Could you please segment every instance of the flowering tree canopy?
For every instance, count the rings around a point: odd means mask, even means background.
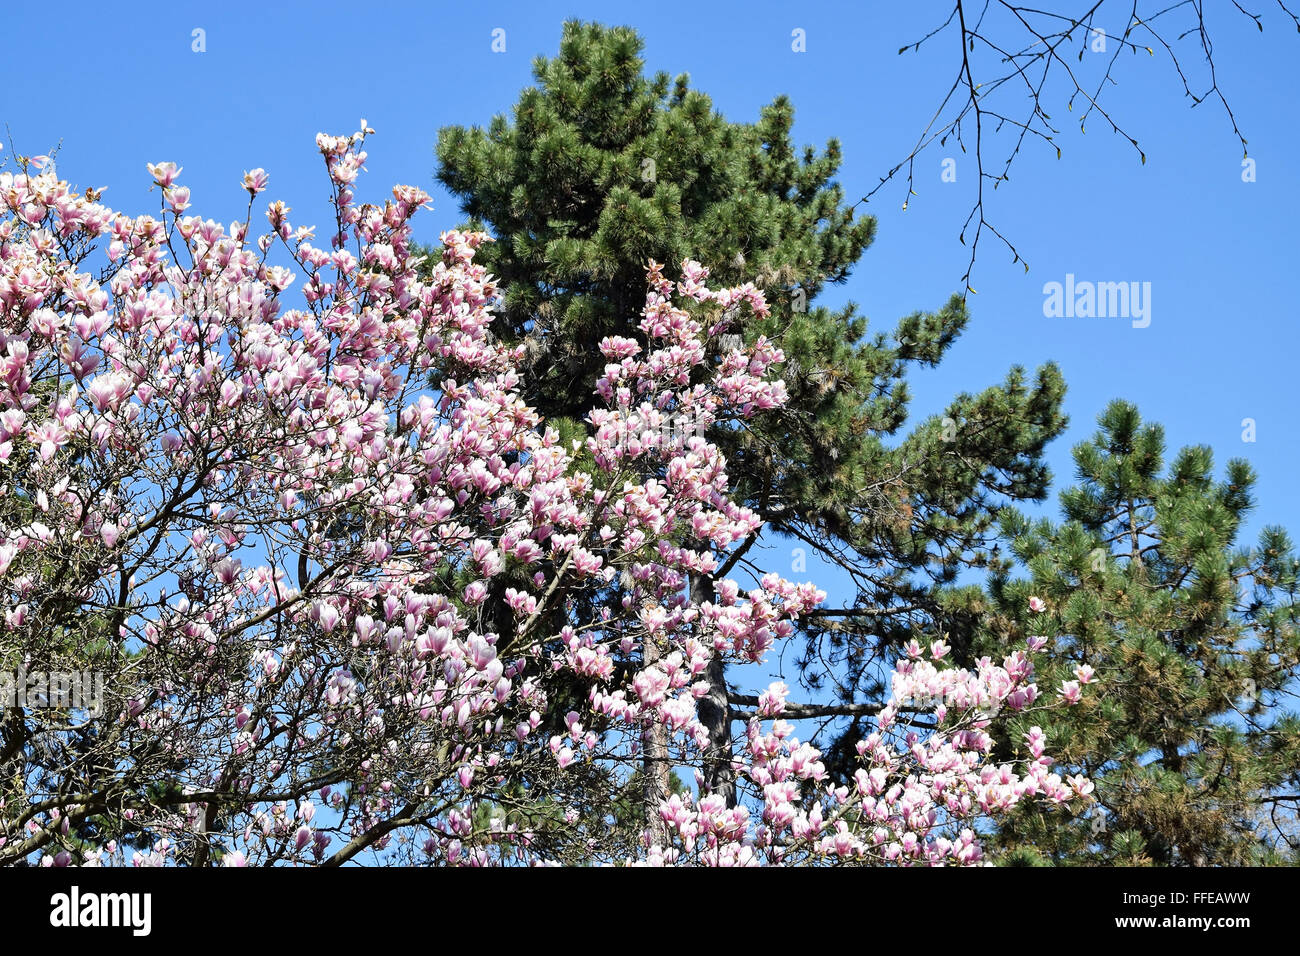
[[[587,436],[566,441],[522,400],[516,354],[486,332],[499,291],[473,255],[486,236],[449,231],[436,263],[415,256],[410,222],[429,195],[402,185],[382,204],[357,203],[353,187],[365,159],[366,125],[352,137],[319,136],[336,213],[327,242],[271,202],[261,235],[251,225],[266,173],[247,173],[248,214],[230,227],[193,215],[175,163],[149,166],[163,200],[157,216],[125,216],[32,165],[0,175],[0,667],[13,674],[94,672],[104,679],[101,700],[60,700],[51,676],[42,699],[0,701],[0,863],[167,865],[341,864],[374,857],[408,863],[648,862],[652,863],[979,862],[978,823],[1023,801],[1086,802],[1091,783],[1055,774],[1036,726],[1014,764],[991,761],[990,722],[1076,701],[1091,672],[1040,699],[1031,659],[1046,637],[968,671],[944,666],[945,643],[908,646],[851,787],[828,784],[816,748],[796,737],[783,683],[761,691],[744,740],[728,758],[739,782],[735,801],[697,787],[655,802],[627,842],[591,822],[611,819],[655,728],[674,767],[699,766],[711,743],[695,709],[712,659],[759,663],[825,595],[769,573],[747,591],[723,575],[728,549],[762,523],[727,497],[726,461],[702,435],[785,402],[780,351],[764,338],[709,361],[707,347],[742,310],[767,310],[754,286],[710,289],[706,269],[686,261],[676,282],[652,261],[639,339],[608,337]]]

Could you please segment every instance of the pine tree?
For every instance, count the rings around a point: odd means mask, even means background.
[[[1238,545],[1243,522],[1253,505],[1254,472],[1241,458],[1227,462],[1224,479],[1215,480],[1212,451],[1205,446],[1183,447],[1166,469],[1162,427],[1143,423],[1134,405],[1116,400],[1099,416],[1100,430],[1073,452],[1081,482],[1060,494],[1064,522],[1032,521],[1008,509],[1001,519],[1014,554],[1029,574],[1014,580],[1005,568],[992,580],[991,594],[998,611],[987,637],[991,649],[1028,634],[1063,635],[1039,684],[1053,693],[1085,657],[1098,681],[1079,705],[1042,724],[1063,764],[1072,764],[1095,780],[1098,803],[1086,817],[1027,809],[1006,820],[998,840],[1009,862],[1101,863],[1168,865],[1236,865],[1293,861],[1300,842],[1295,810],[1300,798],[1300,723],[1286,707],[1300,672],[1300,638],[1297,634],[1297,558],[1283,529],[1266,526],[1254,547]],[[1048,604],[1042,615],[1023,611],[1032,593]]]
[[[807,709],[849,718],[848,741],[880,701],[879,666],[893,648],[920,630],[947,633],[961,652],[977,624],[976,597],[947,589],[962,567],[984,566],[998,508],[1009,499],[1041,499],[1049,485],[1041,449],[1064,428],[1062,378],[1050,363],[1031,376],[1013,367],[1001,384],[954,398],[945,411],[902,431],[908,415],[907,371],[937,364],[969,321],[963,300],[954,295],[939,310],[906,316],[892,331],[872,331],[853,305],[835,311],[812,303],[828,284],[843,282],[875,235],[875,221],[855,214],[835,179],[842,159],[839,143],[799,150],[792,140],[794,108],[782,97],[762,109],[756,123],[729,122],[685,76],[643,75],[642,40],[633,30],[570,21],[564,28],[558,56],[534,61],[535,86],[523,90],[510,118],[499,114],[487,128],[450,127],[440,132],[438,179],[458,198],[472,223],[498,239],[480,254],[508,292],[493,333],[527,347],[523,378],[528,399],[568,436],[582,436],[603,360],[594,344],[610,333],[636,337],[648,258],[665,263],[671,276],[687,256],[697,258],[723,283],[753,282],[764,292],[773,312],[730,331],[750,342],[763,334],[783,348],[790,403],[743,429],[709,436],[726,452],[734,496],[766,519],[765,543],[780,539],[848,569],[856,585],[855,599],[807,621],[801,671],[806,686],[834,693],[833,707]],[[720,745],[750,700],[729,693],[719,668],[699,712]],[[752,539],[735,550],[724,572],[745,567]],[[719,765],[706,785],[728,794],[727,768]]]

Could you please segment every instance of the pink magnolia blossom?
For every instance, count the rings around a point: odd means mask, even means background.
[[[259,167],[245,173],[243,180],[243,188],[247,190],[253,197],[264,191],[269,182],[269,178],[265,170]]]
[[[116,621],[114,661],[93,743],[71,747],[70,780],[99,782],[123,832],[118,842],[87,848],[73,825],[89,812],[75,788],[52,790],[30,773],[20,794],[0,790],[0,863],[39,858],[41,865],[342,864],[366,855],[431,864],[549,863],[556,838],[572,838],[569,855],[606,862],[735,866],[812,863],[979,864],[975,823],[1027,801],[1087,801],[1089,782],[1056,773],[1037,727],[1013,761],[993,763],[991,723],[1078,701],[1089,670],[1047,702],[1035,682],[1033,657],[1045,640],[960,670],[941,639],[906,646],[848,784],[832,783],[819,750],[790,723],[802,712],[780,681],[747,699],[744,738],[719,756],[702,717],[717,694],[716,665],[769,662],[826,594],[813,584],[766,573],[746,589],[717,573],[731,551],[763,529],[760,517],[729,499],[728,461],[708,435],[786,402],[780,344],[765,337],[720,351],[709,344],[737,313],[768,314],[756,287],[713,288],[701,263],[649,264],[638,340],[614,336],[597,343],[607,364],[591,388],[597,399],[575,450],[525,400],[518,351],[488,334],[502,292],[475,255],[488,236],[449,230],[427,261],[419,255],[412,223],[430,196],[406,185],[377,202],[358,201],[368,126],[353,136],[317,136],[334,207],[328,236],[295,222],[282,200],[244,221],[194,215],[174,162],[148,166],[170,209],[154,216],[117,213],[45,172],[0,173],[0,451],[13,487],[0,500],[0,592],[8,651],[34,657],[90,620]],[[566,795],[606,778],[611,792],[585,795],[608,805],[653,745],[681,767],[721,758],[737,781],[738,804],[706,791],[673,795],[649,811],[637,846],[602,844]],[[509,805],[526,779],[548,828]],[[268,180],[253,168],[243,182],[255,202]],[[69,264],[54,237],[88,254]]]

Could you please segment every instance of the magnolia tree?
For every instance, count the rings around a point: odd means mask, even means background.
[[[715,291],[691,261],[673,282],[652,262],[640,340],[613,337],[598,343],[607,363],[585,441],[563,441],[521,399],[514,354],[487,335],[497,288],[473,257],[484,235],[446,232],[439,262],[415,256],[410,222],[430,197],[405,185],[380,205],[357,203],[353,186],[364,161],[366,129],[350,137],[318,136],[332,190],[334,221],[323,242],[271,202],[264,233],[251,226],[265,172],[247,173],[248,214],[228,227],[193,215],[174,163],[149,166],[163,202],[157,215],[124,216],[30,162],[0,175],[0,661],[10,692],[0,703],[0,863],[79,865],[623,862],[737,864],[826,862],[977,863],[979,822],[1025,800],[1086,804],[1091,784],[1053,773],[1041,731],[1029,729],[1018,763],[992,763],[989,723],[1078,700],[1078,681],[1040,698],[1031,657],[1045,637],[970,671],[944,667],[945,644],[907,647],[852,786],[828,785],[816,748],[796,738],[782,683],[767,687],[732,754],[735,799],[684,788],[640,812],[632,841],[607,837],[654,738],[672,767],[700,767],[710,741],[695,712],[711,659],[760,662],[825,595],[769,574],[747,591],[719,574],[730,546],[758,529],[756,516],[727,499],[726,463],[705,438],[664,427],[671,419],[741,429],[750,413],[783,403],[779,350],[765,340],[705,358],[737,310],[767,308],[752,286]]]

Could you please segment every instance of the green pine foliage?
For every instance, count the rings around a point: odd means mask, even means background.
[[[565,24],[558,56],[534,61],[535,85],[524,90],[510,115],[497,115],[486,128],[449,127],[440,133],[438,178],[459,200],[472,225],[496,237],[480,253],[507,293],[493,334],[525,347],[526,398],[567,434],[581,437],[604,360],[595,345],[606,334],[638,337],[647,259],[654,258],[673,276],[687,256],[708,265],[715,283],[755,282],[773,308],[770,318],[743,317],[733,332],[748,341],[765,334],[785,351],[789,404],[740,428],[709,435],[726,452],[736,497],[767,520],[765,543],[785,542],[756,562],[796,577],[801,571],[794,547],[847,568],[857,586],[853,601],[805,624],[804,682],[848,702],[879,700],[878,666],[884,654],[919,630],[948,633],[959,651],[970,646],[979,595],[947,588],[963,568],[986,565],[998,510],[1008,501],[1044,498],[1050,478],[1041,460],[1044,444],[1063,430],[1063,382],[1057,366],[1009,370],[1003,382],[953,399],[944,411],[903,431],[909,412],[908,371],[939,364],[970,319],[961,297],[953,296],[939,310],[908,315],[892,329],[872,330],[855,306],[832,310],[814,302],[829,285],[843,282],[875,236],[875,220],[856,214],[836,180],[842,152],[834,139],[820,150],[797,147],[792,137],[794,109],[784,97],[762,108],[755,123],[729,121],[683,76],[645,75],[641,39],[633,29],[574,22]]]
[[[1245,460],[1230,460],[1218,479],[1209,447],[1184,447],[1168,464],[1161,426],[1142,422],[1135,406],[1116,400],[1099,417],[1100,431],[1073,451],[1080,483],[1060,494],[1063,522],[1033,521],[1008,510],[1002,520],[1006,536],[1028,576],[1013,579],[1004,566],[991,580],[992,613],[984,647],[993,655],[1030,634],[1063,635],[1040,672],[1040,687],[1051,696],[1084,660],[1095,668],[1097,683],[1086,687],[1083,703],[1048,718],[1039,713],[1021,723],[1040,722],[1060,760],[1095,780],[1098,803],[1082,814],[1023,808],[1002,826],[994,843],[1017,861],[1034,854],[1057,864],[1238,865],[1293,861],[1300,839],[1294,811],[1300,799],[1300,725],[1291,708],[1300,666],[1300,638],[1297,634],[1297,559],[1285,530],[1267,526],[1253,545],[1240,541],[1242,523],[1252,507],[1255,475]],[[1047,611],[1036,616],[1025,609],[1031,593],[1047,601]]]

